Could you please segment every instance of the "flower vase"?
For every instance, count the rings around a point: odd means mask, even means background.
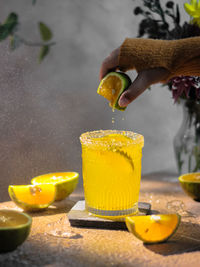
[[[181,126],[176,135],[173,142],[176,161],[179,174],[187,173],[192,172],[196,172],[200,171],[200,103],[194,100],[182,99],[181,98],[180,103],[183,109],[183,118]]]

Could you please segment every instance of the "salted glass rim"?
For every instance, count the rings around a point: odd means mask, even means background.
[[[115,145],[122,144],[122,143],[128,145],[140,145],[142,148],[144,145],[144,139],[143,135],[140,134],[132,131],[126,130],[128,131],[122,130],[96,130],[94,131],[90,131],[82,133],[80,137],[81,144],[88,145],[96,144],[104,146],[103,145],[105,144],[106,146],[106,141],[102,142],[101,137],[104,137],[111,134],[121,134],[127,137],[128,137],[126,141],[127,142],[117,141],[115,139]]]

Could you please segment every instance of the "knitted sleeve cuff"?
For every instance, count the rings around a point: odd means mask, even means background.
[[[123,43],[120,48],[119,61],[120,70],[125,71],[132,69],[136,69],[138,72],[143,70],[152,68],[161,67],[166,68],[170,73],[169,77],[177,76],[177,75],[182,75],[181,73],[189,75],[193,73],[200,75],[200,65],[199,61],[200,55],[200,37],[194,37],[177,40],[157,40],[153,39],[131,38],[127,38]]]
[[[171,67],[171,60],[173,53],[172,49],[166,45],[166,41],[162,40],[147,39],[137,38],[127,38],[120,47],[119,64],[121,70],[126,71],[132,69],[136,69],[139,73],[139,71],[151,68],[160,67],[164,67],[170,71]]]

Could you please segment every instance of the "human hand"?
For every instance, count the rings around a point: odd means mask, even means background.
[[[118,103],[121,107],[125,107],[128,105],[153,84],[158,83],[164,80],[168,77],[169,73],[170,72],[166,69],[162,67],[156,67],[158,68],[153,68],[140,71],[137,76],[136,78],[131,85],[121,96]],[[118,61],[120,50],[120,48],[118,48],[111,52],[111,54],[107,57],[105,58],[101,66],[99,76],[100,80],[108,73],[120,69],[119,63]]]

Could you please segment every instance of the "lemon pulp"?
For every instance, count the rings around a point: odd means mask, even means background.
[[[56,190],[55,186],[51,184],[43,184],[39,185],[10,185],[8,189],[10,197],[15,203],[15,204],[24,209],[27,210],[42,209],[47,207],[55,200]]]
[[[2,209],[1,211],[0,209],[0,241],[1,239],[0,246],[0,252],[6,252],[11,251],[15,249],[25,241],[28,236],[30,232],[32,221],[32,219],[28,214],[19,212],[14,210],[6,210]]]
[[[31,183],[35,185],[40,184],[53,184],[56,188],[56,195],[55,200],[58,201],[65,199],[68,196],[73,192],[76,187],[78,183],[79,174],[76,172],[55,172],[57,173],[52,173],[41,175],[32,179],[31,182]]]
[[[122,93],[130,86],[131,82],[130,78],[125,73],[117,72],[110,72],[102,79],[99,86],[97,90],[97,93],[101,95],[109,101],[109,104],[112,109],[117,109],[122,111],[126,109],[126,107],[121,107],[118,105],[118,101]]]
[[[24,216],[20,213],[10,210],[0,210],[0,228],[12,228],[16,226],[19,226],[28,223],[29,220],[30,219]]]
[[[108,100],[110,101],[110,106],[113,107],[113,104],[116,98],[119,94],[120,91],[122,87],[122,82],[120,78],[116,76],[112,75],[111,75],[106,79],[105,80],[100,87],[100,91],[102,96],[103,96]]]
[[[126,224],[129,231],[133,233],[136,237],[142,240],[143,242],[148,243],[157,243],[166,241],[166,240],[174,234],[177,229],[180,222],[180,216],[177,214],[159,214],[157,215],[140,216],[128,217],[126,219]]]

